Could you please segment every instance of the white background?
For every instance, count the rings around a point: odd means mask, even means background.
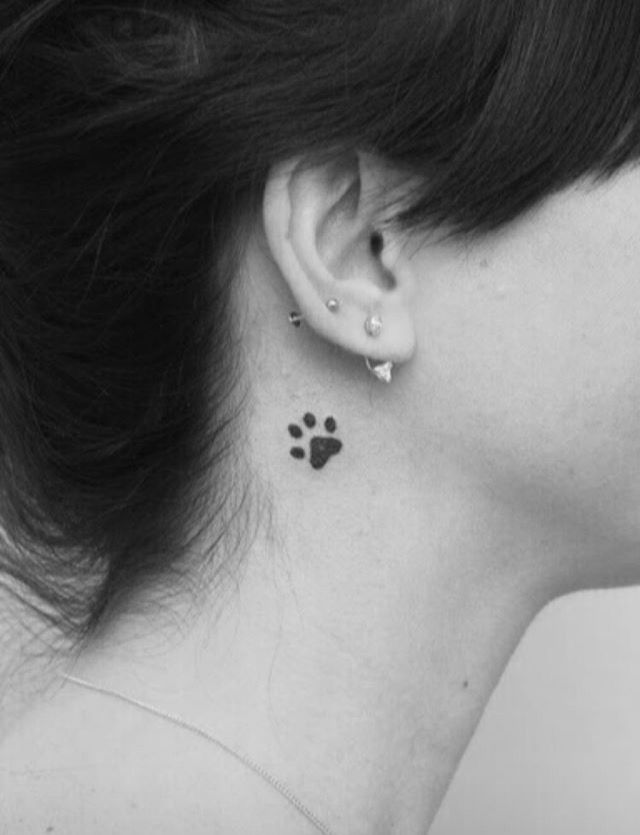
[[[429,835],[640,835],[640,588],[611,591],[582,593],[557,600],[540,614],[518,648],[492,698]]]

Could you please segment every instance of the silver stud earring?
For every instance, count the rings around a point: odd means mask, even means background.
[[[288,319],[291,325],[297,328],[299,328],[303,319],[303,315],[296,311],[292,311],[289,315]]]
[[[334,298],[330,298],[326,303],[327,310],[332,313],[337,313],[340,308],[340,303],[338,299]]]
[[[371,337],[376,338],[380,336],[383,328],[383,323],[381,317],[377,315],[371,315],[366,320],[364,326],[366,333]]]
[[[392,372],[394,365],[394,363],[390,361],[379,363],[375,365],[372,365],[368,357],[365,357],[365,364],[372,375],[382,382],[389,384],[392,380]]]

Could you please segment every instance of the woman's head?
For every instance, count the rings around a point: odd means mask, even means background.
[[[277,253],[286,211],[307,208],[305,193],[330,202],[331,182],[351,184],[335,217],[346,231],[356,205],[366,207],[353,227],[361,243],[380,227],[389,254],[394,238],[415,241],[414,256],[402,256],[413,281],[415,341],[423,393],[437,386],[438,360],[429,354],[429,331],[448,359],[441,369],[453,370],[453,352],[466,344],[476,361],[459,356],[457,383],[468,408],[477,393],[494,392],[507,416],[512,388],[478,373],[501,375],[499,351],[513,351],[512,373],[527,375],[527,346],[518,341],[517,311],[529,317],[522,332],[535,333],[527,287],[553,339],[553,312],[566,314],[580,294],[589,223],[609,217],[606,201],[565,229],[576,249],[566,271],[556,258],[564,243],[551,240],[554,227],[526,215],[548,197],[588,177],[604,180],[640,155],[639,7],[631,0],[602,3],[567,0],[372,2],[178,1],[114,3],[61,0],[9,0],[0,12],[0,176],[0,310],[0,429],[2,433],[2,516],[8,540],[0,561],[4,577],[57,624],[79,632],[95,625],[110,604],[139,584],[178,573],[203,536],[216,543],[228,533],[250,480],[231,451],[238,451],[251,383],[239,272],[251,234],[262,225],[263,199],[271,200],[265,242],[285,280],[279,291],[283,301],[301,291]],[[474,246],[489,255],[496,240],[499,256],[472,270],[467,289],[462,271],[437,286],[437,304],[429,304],[437,258]],[[554,362],[554,392],[570,380],[578,328],[591,321],[592,306],[571,330],[560,321],[558,354],[539,353],[535,375]],[[478,423],[460,404],[478,455],[488,454],[496,437],[481,438],[487,410],[478,409]],[[451,337],[436,328],[464,298],[467,333]],[[539,276],[563,274],[565,298],[547,308]],[[293,160],[305,192],[276,189]],[[613,199],[629,240],[636,220],[622,208],[630,193]],[[513,414],[530,414],[550,392],[543,384],[533,402],[519,402]],[[370,162],[371,200],[356,172]],[[608,300],[597,270],[584,279]],[[379,286],[398,281],[390,267],[383,267]],[[632,275],[614,271],[632,298]],[[521,450],[536,434],[515,435],[512,443]],[[557,212],[581,206],[559,195]],[[414,343],[398,349],[396,360],[409,359]],[[331,261],[332,231],[327,226],[325,256]],[[212,547],[209,563],[215,568],[223,552]],[[349,335],[334,339],[325,340],[350,348]],[[629,380],[630,364],[618,378],[621,387]]]

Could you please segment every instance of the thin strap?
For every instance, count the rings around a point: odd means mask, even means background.
[[[333,835],[330,829],[317,818],[293,793],[286,784],[274,777],[261,766],[245,755],[235,751],[206,731],[177,716],[162,711],[150,705],[121,693],[69,675],[62,675],[62,678],[74,684],[105,695],[109,695],[135,706],[178,725],[187,730],[191,731],[215,744],[224,751],[242,763],[274,788],[323,835]]]

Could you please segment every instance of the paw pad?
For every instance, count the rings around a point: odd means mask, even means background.
[[[317,470],[322,469],[330,459],[341,451],[343,446],[342,442],[333,436],[337,429],[337,425],[334,417],[327,417],[324,423],[324,428],[328,434],[324,436],[318,435],[311,438],[309,442],[309,460],[312,467]],[[291,437],[300,441],[305,435],[303,428],[297,424],[292,424],[288,426]],[[293,446],[290,451],[291,456],[298,460],[304,460],[308,457],[303,446]],[[310,413],[306,413],[302,422],[307,429],[314,430],[317,424],[316,417]]]

